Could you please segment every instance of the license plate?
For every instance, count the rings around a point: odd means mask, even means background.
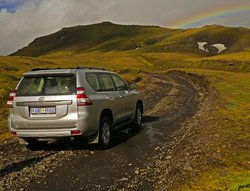
[[[56,112],[56,108],[54,107],[44,107],[40,108],[32,107],[30,109],[30,113],[33,114],[55,114]]]

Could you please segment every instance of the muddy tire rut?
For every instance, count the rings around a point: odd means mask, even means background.
[[[83,141],[59,141],[47,145],[35,151],[29,151],[24,145],[19,145],[17,139],[8,140],[0,143],[0,191],[3,190],[153,190],[157,179],[161,175],[161,171],[156,167],[156,160],[161,158],[161,152],[178,136],[178,132],[182,130],[185,121],[195,116],[206,96],[206,89],[202,78],[181,72],[173,71],[165,74],[161,73],[144,73],[147,79],[144,83],[144,89],[140,91],[142,97],[144,102],[144,123],[142,128],[137,131],[132,130],[129,126],[120,131],[115,133],[114,144],[112,148],[108,150],[101,150],[94,145],[88,145]]]

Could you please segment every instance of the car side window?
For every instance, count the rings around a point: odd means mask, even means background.
[[[104,73],[101,73],[97,74],[97,75],[99,79],[100,85],[100,91],[115,91],[116,89],[112,79],[110,75]]]
[[[111,75],[116,87],[118,91],[121,91],[128,90],[128,87],[126,83],[118,76],[114,74]]]
[[[87,79],[87,80],[94,90],[99,91],[100,91],[101,88],[100,87],[97,75],[94,73],[87,73],[86,77]]]

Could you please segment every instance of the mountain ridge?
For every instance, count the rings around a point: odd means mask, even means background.
[[[219,50],[210,52],[204,52],[198,48],[198,42],[206,42],[209,44],[222,44],[228,47],[219,54],[230,53],[236,53],[242,51],[250,47],[250,29],[241,27],[228,27],[217,25],[210,25],[199,28],[183,29],[171,29],[158,26],[128,25],[116,24],[109,22],[104,22],[88,25],[81,25],[70,27],[66,27],[54,33],[36,38],[26,46],[11,54],[11,56],[41,56],[51,54],[62,51],[77,53],[93,51],[107,52],[110,51],[134,51],[157,52],[180,52],[198,54],[206,56],[210,56],[219,53]]]

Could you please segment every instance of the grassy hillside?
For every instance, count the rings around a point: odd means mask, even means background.
[[[138,47],[145,39],[149,38],[153,34],[157,36],[162,34],[168,31],[159,27],[127,25],[118,25],[107,22],[103,23],[83,26],[77,26],[68,28],[64,28],[56,33],[42,37],[36,39],[27,46],[12,55],[37,56],[62,51],[77,53],[85,51],[92,51],[97,50],[101,51],[120,50],[132,50]]]
[[[250,29],[242,28],[224,27],[215,25],[199,28],[182,30],[162,28],[155,26],[120,25],[115,24],[108,22],[103,23],[83,26],[79,26],[64,28],[57,32],[46,36],[37,38],[27,46],[12,54],[15,56],[39,56],[57,53],[60,52],[68,52],[77,54],[85,52],[90,52],[97,51],[101,52],[118,51],[129,51],[152,52],[158,52],[187,53],[202,56],[208,56],[210,55],[198,49],[197,42],[207,42],[210,44],[220,43],[225,45],[228,49],[222,53],[224,54],[229,53],[234,53],[245,50],[250,47]]]

